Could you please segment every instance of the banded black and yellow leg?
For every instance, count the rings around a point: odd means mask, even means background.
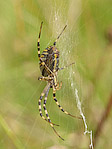
[[[40,30],[38,39],[37,43],[38,55],[40,61],[40,39],[42,26],[43,22],[41,22]]]
[[[38,80],[43,81],[51,81],[53,78],[49,76],[47,77],[42,76],[38,78]]]
[[[64,110],[57,100],[56,97],[56,91],[54,87],[53,88],[53,98],[56,103],[61,111],[68,115],[69,115],[75,118],[82,119],[81,117],[78,117],[71,114]]]
[[[48,83],[41,94],[40,98],[38,102],[39,107],[39,111],[40,115],[42,118],[43,119],[47,121],[49,121],[42,115],[42,111],[41,104],[42,99],[46,93],[50,86],[50,83]]]
[[[46,104],[49,91],[50,87],[49,85],[49,87],[46,93],[45,92],[45,97],[43,107],[47,118],[48,122],[56,126],[60,126],[59,125],[52,123],[49,116],[46,108]]]

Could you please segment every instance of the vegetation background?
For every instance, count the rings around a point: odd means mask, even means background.
[[[55,127],[59,134],[64,137],[65,141],[60,140],[55,134],[49,125],[41,119],[39,115],[37,102],[42,91],[46,84],[47,83],[38,81],[38,77],[41,75],[38,64],[37,48],[36,45],[41,21],[44,21],[41,38],[41,52],[49,45],[51,45],[65,25],[68,24],[67,28],[56,45],[60,51],[60,67],[75,61],[76,65],[67,68],[59,73],[58,79],[64,83],[61,90],[57,91],[57,98],[66,110],[75,115],[80,115],[76,105],[74,93],[71,82],[78,89],[80,98],[82,102],[82,108],[87,120],[89,129],[93,131],[93,137],[95,136],[97,128],[99,132],[96,138],[95,148],[99,149],[112,148],[112,113],[111,109],[112,93],[112,0],[40,0],[1,0],[0,3],[0,149],[20,149],[24,148],[31,149],[77,149],[84,149],[89,148],[89,136],[83,134],[84,128],[82,121],[70,117],[60,112],[56,105],[52,99],[52,91],[51,89],[48,97],[47,108],[52,121],[61,125],[57,128]],[[98,125],[101,119],[102,120],[99,126]]]

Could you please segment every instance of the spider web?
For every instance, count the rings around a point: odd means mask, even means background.
[[[29,0],[13,1],[7,0],[0,2],[0,8],[1,12],[0,19],[1,22],[0,27],[0,72],[0,142],[0,148],[20,148],[43,148],[52,149],[59,148],[57,149],[76,148],[88,148],[90,143],[90,148],[93,148],[92,141],[92,129],[97,131],[97,123],[102,115],[101,113],[104,109],[104,107],[111,92],[111,56],[111,43],[106,43],[108,39],[104,37],[105,32],[110,36],[111,35],[112,17],[112,2],[103,0],[104,1],[74,0]],[[74,115],[83,117],[83,121],[69,117],[59,110],[52,97],[52,89],[50,89],[46,106],[50,117],[53,123],[60,124],[60,126],[55,128],[57,131],[65,140],[64,142],[57,137],[50,126],[40,117],[38,109],[38,100],[40,95],[46,84],[46,82],[38,81],[38,77],[41,76],[38,64],[38,59],[36,45],[40,24],[42,20],[43,22],[42,34],[40,44],[41,48],[41,52],[48,46],[52,44],[56,38],[67,23],[67,27],[57,43],[57,47],[60,52],[60,67],[66,66],[75,61],[75,64],[68,67],[58,73],[58,81],[63,83],[62,88],[56,92],[56,97],[63,109]],[[105,123],[107,127],[103,127],[101,135],[97,139],[99,143],[98,148],[111,148],[112,145],[111,140],[111,118]]]
[[[79,42],[78,36],[77,33],[73,33],[75,34],[75,39],[72,34],[73,30],[73,26],[70,26],[69,22],[72,20],[67,20],[65,16],[62,16],[63,12],[63,10],[67,8],[67,4],[62,2],[62,4],[60,1],[60,6],[58,9],[54,0],[54,7],[52,7],[51,14],[49,19],[49,23],[52,30],[51,32],[53,33],[46,46],[51,45],[56,37],[57,37],[63,28],[67,23],[67,28],[62,35],[57,43],[57,46],[60,52],[60,67],[66,66],[75,61],[75,65],[70,66],[63,70],[58,73],[58,80],[63,82],[63,85],[61,90],[57,92],[57,98],[63,108],[69,112],[70,108],[69,107],[72,109],[70,113],[74,113],[75,110],[75,115],[79,115],[80,114],[83,118],[85,130],[84,129],[84,134],[89,133],[90,135],[90,148],[93,148],[92,141],[92,133],[91,129],[89,132],[85,116],[83,112],[81,102],[82,104],[83,99],[80,100],[80,98],[81,90],[79,86],[80,78],[76,76],[78,72],[77,69],[77,62],[76,62],[74,57],[72,57],[72,53],[71,49],[74,49],[76,53],[76,48]],[[38,137],[42,143],[40,148],[44,148],[45,147],[44,142],[45,142],[47,137],[54,141],[55,144],[57,144],[57,139],[55,142],[56,137],[54,133],[51,129],[48,124],[43,121],[38,123],[39,115],[37,117],[37,112],[35,116],[34,114],[35,120],[32,122],[32,126],[28,133],[25,144],[25,147],[28,147],[29,141],[31,137],[32,135],[33,137],[33,132],[39,128],[41,133],[43,137],[38,136]],[[19,111],[16,116],[15,121],[20,121],[26,110],[31,103],[32,103],[33,99],[36,99],[35,102],[40,95],[36,93],[42,84],[45,84],[44,82],[39,82],[37,88],[33,91],[31,96],[29,97],[25,103],[24,108],[22,107],[18,107],[22,110]],[[64,122],[66,123],[66,129],[65,127],[62,133],[62,129],[61,131],[63,125],[62,124],[64,119],[61,119],[64,114],[64,113],[60,112],[58,108],[58,114],[57,116],[58,122],[61,126],[60,127],[56,129],[60,135],[66,137],[67,134],[68,136],[68,130],[71,124],[72,130],[75,132],[73,125],[73,121],[68,121],[72,118],[66,118]],[[51,105],[56,106],[54,102],[52,99],[52,91],[50,91],[48,98],[48,108],[49,116],[53,109]],[[25,80],[21,80],[21,78],[20,78],[17,83],[12,89],[12,90],[16,88],[20,87],[24,84]],[[9,105],[9,109],[13,108],[12,107],[10,103],[10,99],[8,102],[8,98],[7,95],[5,99],[6,99],[7,103],[5,103],[6,108],[8,103]],[[70,102],[69,100],[64,103],[64,101],[60,98],[65,98],[65,100],[69,99],[69,95],[70,96]],[[34,21],[33,18],[30,21],[27,19],[31,25],[33,21],[35,25],[35,19]],[[77,125],[80,123],[78,119],[73,120],[76,121]],[[35,108],[36,104],[34,104],[33,108],[37,110],[37,108]],[[80,12],[78,17],[76,17],[76,22],[80,14]],[[13,92],[10,91],[10,94],[13,95]],[[2,141],[5,140],[5,136],[2,140]],[[53,119],[53,115],[52,114],[51,119]],[[28,121],[28,126],[30,122],[31,121]],[[15,105],[15,107],[18,106],[19,105]],[[29,127],[25,130],[27,131]],[[67,142],[67,137],[66,139],[66,143]],[[65,146],[67,144],[65,143],[64,143]],[[40,129],[40,125],[42,126]],[[17,79],[19,78],[14,77]],[[65,117],[67,117],[66,114]],[[37,132],[36,135],[38,135]],[[29,29],[30,31],[30,26]],[[37,63],[36,66],[38,65]],[[43,86],[44,89],[44,85]]]
[[[89,134],[90,136],[90,148],[93,149],[92,136],[92,130],[89,131],[88,129],[88,125],[86,119],[86,117],[82,109],[82,103],[84,99],[80,99],[81,89],[81,87],[79,87],[80,83],[80,77],[78,77],[77,62],[76,62],[74,57],[72,57],[72,53],[71,49],[74,49],[74,52],[76,52],[76,48],[79,42],[78,36],[78,32],[75,32],[75,38],[72,33],[73,31],[73,26],[70,26],[69,23],[70,20],[66,20],[66,17],[62,16],[62,12],[63,10],[61,8],[66,7],[67,7],[67,5],[62,3],[60,4],[60,8],[57,9],[56,8],[56,4],[54,1],[54,6],[51,11],[51,14],[49,19],[49,23],[51,27],[53,33],[50,40],[47,44],[46,47],[53,44],[52,43],[54,42],[53,38],[54,39],[58,36],[65,25],[67,24],[67,28],[62,35],[57,43],[58,48],[60,52],[60,67],[66,66],[75,61],[75,65],[70,66],[63,70],[58,73],[58,80],[63,82],[63,84],[62,88],[59,92],[59,96],[57,92],[57,98],[60,103],[61,103],[62,107],[64,106],[67,107],[63,109],[66,109],[68,112],[67,106],[67,104],[69,108],[71,104],[72,109],[71,111],[73,114],[72,110],[75,109],[76,112],[75,115],[79,115],[80,114],[82,116],[84,124],[84,134]],[[48,136],[47,134],[49,129],[49,125],[48,124],[43,122],[43,126],[45,131],[43,131],[41,148],[44,148],[45,145],[44,144],[45,141]],[[30,137],[36,126],[37,122],[37,118],[36,118],[31,130],[30,131],[29,135],[25,144],[28,146],[28,144]],[[65,133],[61,135],[65,137],[70,126],[70,124],[69,119],[66,119],[66,128],[64,129]],[[48,107],[49,116],[51,112],[52,114],[52,102],[54,101],[50,100],[50,101],[51,102],[47,101],[47,104],[50,105],[46,107]],[[72,97],[70,99],[73,98],[73,100],[71,101],[66,101],[66,102],[63,106],[63,102],[61,98],[67,97],[69,99],[70,94],[71,94]],[[58,117],[59,115],[58,122],[60,124],[62,124],[61,116],[63,115],[61,113],[58,109]],[[56,128],[56,129],[60,135],[61,133],[62,125],[58,128]],[[50,95],[52,94],[50,90],[50,92],[48,98],[48,100],[51,99]],[[55,135],[51,130],[50,134],[50,136],[52,132],[52,136]],[[82,12],[81,12],[77,18],[76,16],[76,22],[78,18]],[[78,121],[80,120],[74,120],[77,121],[77,124],[81,123]],[[66,90],[67,87],[69,91],[66,92],[67,88]],[[57,106],[55,105],[53,105],[53,106]],[[51,136],[50,139],[52,139]],[[65,143],[64,143],[65,145],[67,144]],[[57,145],[56,141],[55,142]],[[64,78],[63,76],[64,74]]]

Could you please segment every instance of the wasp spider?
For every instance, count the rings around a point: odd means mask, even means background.
[[[59,82],[57,80],[57,72],[68,66],[66,66],[62,68],[59,68],[59,52],[57,48],[56,47],[57,40],[58,40],[63,32],[67,26],[67,25],[63,28],[62,32],[61,32],[55,41],[52,46],[47,47],[42,53],[41,55],[40,52],[40,39],[42,26],[43,22],[42,21],[40,28],[40,30],[38,40],[37,42],[38,54],[40,69],[42,76],[37,79],[44,81],[47,81],[47,85],[46,86],[41,94],[41,95],[38,102],[40,115],[43,119],[47,121],[53,129],[57,136],[64,140],[57,132],[54,127],[54,125],[58,126],[60,126],[53,123],[52,123],[47,111],[46,106],[47,99],[50,87],[51,88],[53,88],[53,98],[56,103],[61,111],[70,116],[75,117],[80,119],[80,117],[77,117],[72,115],[63,109],[61,105],[59,103],[56,98],[56,91],[60,89],[62,85],[62,81],[60,85],[59,86]],[[42,99],[44,96],[44,101],[43,108],[45,112],[46,116],[46,117],[43,116],[41,106]],[[70,64],[71,65],[74,63]]]

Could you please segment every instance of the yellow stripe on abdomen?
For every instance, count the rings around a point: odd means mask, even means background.
[[[54,61],[54,67],[53,72],[57,71],[56,70],[57,58],[57,54],[54,54],[54,58],[55,56]]]

